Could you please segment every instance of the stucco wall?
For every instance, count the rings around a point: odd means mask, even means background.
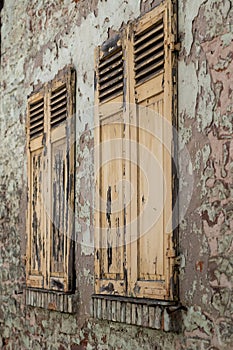
[[[90,316],[90,297],[94,289],[93,263],[93,161],[92,157],[93,139],[93,115],[94,93],[93,87],[94,57],[94,48],[105,40],[124,23],[137,17],[143,12],[157,5],[158,1],[121,0],[113,1],[83,0],[77,1],[61,0],[47,1],[10,0],[5,2],[2,12],[1,102],[0,129],[1,148],[0,159],[0,347],[7,349],[138,349],[230,350],[233,346],[232,261],[233,240],[232,227],[232,143],[232,98],[233,18],[232,1],[226,0],[179,0],[179,34],[181,45],[179,56],[179,105],[180,221],[180,298],[187,311],[183,311],[182,332],[178,334],[161,332],[140,327],[94,320]],[[76,161],[77,177],[76,185],[77,283],[80,301],[77,315],[71,315],[25,306],[25,266],[22,258],[25,253],[25,215],[27,196],[26,148],[25,128],[27,96],[33,91],[33,86],[51,80],[58,70],[70,63],[74,64],[77,74],[77,157]]]

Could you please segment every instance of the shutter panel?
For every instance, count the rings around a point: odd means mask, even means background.
[[[170,282],[172,277],[171,258],[173,254],[171,229],[167,230],[169,219],[172,215],[172,180],[171,175],[172,97],[172,67],[169,47],[171,18],[169,18],[169,9],[161,6],[161,12],[157,11],[155,17],[151,16],[146,20],[140,22],[135,26],[134,41],[135,93],[135,102],[137,106],[138,132],[138,213],[138,226],[139,234],[137,250],[137,276],[134,276],[135,281],[134,296],[161,299],[171,299]]]
[[[95,172],[97,177],[96,186],[96,199],[95,228],[96,234],[95,238],[96,258],[95,264],[96,276],[96,293],[107,294],[118,294],[122,295],[126,293],[127,285],[127,281],[125,275],[126,251],[124,222],[125,218],[124,201],[124,187],[123,182],[125,175],[124,153],[125,149],[124,132],[123,93],[124,71],[123,50],[121,41],[117,38],[113,47],[106,49],[104,46],[97,51],[97,67],[96,72],[97,80],[96,103],[97,107],[95,113]]]
[[[44,104],[44,99],[43,94],[36,94],[28,100],[28,133],[27,138],[28,148],[28,214],[27,218],[28,234],[27,271],[27,286],[31,287],[42,288],[44,284],[45,256],[44,243],[45,239],[44,232],[44,213],[43,172],[44,161],[42,140],[44,132],[44,121],[45,117]]]
[[[51,163],[49,174],[50,192],[50,209],[51,217],[46,219],[50,220],[49,228],[50,232],[49,253],[47,265],[47,271],[49,278],[49,289],[65,291],[71,291],[73,287],[73,274],[74,270],[73,261],[73,243],[74,217],[74,149],[75,121],[73,116],[74,74],[70,71],[64,79],[54,82],[49,94],[49,106],[50,116],[49,123],[50,133],[49,156]]]

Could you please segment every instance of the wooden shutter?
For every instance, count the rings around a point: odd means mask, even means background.
[[[176,62],[173,53],[176,26],[172,21],[173,8],[169,0],[125,29],[121,34],[121,44],[123,48],[122,67],[113,54],[121,52],[118,46],[106,52],[107,43],[97,52],[97,81],[95,122],[96,126],[95,140],[96,150],[96,196],[97,200],[96,223],[96,293],[170,300],[175,297],[173,290],[173,269],[175,254],[171,227],[169,223],[172,219],[172,163],[171,154],[172,132],[172,115],[174,111]],[[125,179],[134,190],[127,190],[126,186],[122,186],[120,195],[117,184]],[[112,204],[118,198],[122,199],[118,212],[112,210]],[[111,244],[118,241],[123,242],[122,247],[112,249]],[[115,159],[122,153],[121,160],[107,162],[108,158]],[[119,90],[113,87],[120,82]],[[114,79],[123,75],[124,80]],[[103,146],[106,141],[109,147]],[[119,102],[118,108],[115,102]]]
[[[125,278],[125,269],[126,253],[124,223],[125,218],[124,205],[124,188],[122,182],[125,176],[125,166],[124,162],[125,142],[123,99],[124,70],[123,49],[121,41],[117,36],[111,46],[106,45],[98,49],[96,53],[96,64],[97,68],[96,73],[97,80],[96,101],[97,106],[95,116],[95,138],[96,144],[95,165],[97,181],[96,182],[96,205],[97,207],[95,220],[96,224],[96,271],[97,275],[96,282],[96,292],[106,294],[125,294],[127,287],[127,282]]]
[[[73,241],[74,219],[74,142],[75,124],[74,111],[73,107],[74,103],[73,97],[74,93],[74,75],[70,70],[63,79],[53,82],[52,87],[49,93],[49,127],[50,129],[49,156],[51,160],[49,177],[50,181],[50,211],[51,215],[50,232],[50,241],[48,263],[49,289],[68,291],[72,290],[73,260]]]
[[[134,63],[135,75],[134,84],[135,101],[137,112],[138,138],[138,172],[137,176],[138,206],[138,236],[136,258],[136,274],[132,275],[132,283],[134,287],[134,296],[141,297],[163,299],[173,299],[173,294],[171,288],[173,273],[173,259],[175,255],[172,239],[172,228],[168,221],[172,219],[172,147],[172,101],[173,89],[171,49],[170,44],[172,39],[171,32],[171,9],[167,0],[167,5],[161,7],[137,23],[134,29]]]
[[[44,181],[43,174],[44,159],[43,146],[43,141],[45,117],[45,105],[44,96],[43,92],[36,94],[28,100],[28,136],[27,140],[28,158],[28,213],[27,217],[28,235],[28,245],[27,280],[27,285],[31,287],[36,287],[40,288],[44,287],[45,250],[44,214],[44,209],[43,205],[44,199],[43,185]]]
[[[74,261],[73,242],[74,220],[74,165],[75,149],[74,145],[75,137],[74,97],[75,89],[75,75],[73,70],[69,67],[50,83],[45,86],[43,92],[32,96],[29,101],[29,119],[28,134],[29,166],[28,170],[29,178],[29,197],[28,220],[29,233],[28,256],[28,271],[27,286],[67,292],[73,290]]]

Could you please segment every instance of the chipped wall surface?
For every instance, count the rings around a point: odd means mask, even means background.
[[[179,36],[181,43],[178,66],[179,70],[178,92],[179,96],[179,153],[180,213],[186,213],[180,219],[180,299],[183,306],[188,309],[182,311],[181,332],[175,333],[93,319],[90,314],[91,298],[94,288],[93,225],[93,163],[94,49],[108,38],[111,33],[120,29],[123,24],[138,17],[158,4],[157,0],[89,0],[19,1],[7,0],[1,12],[1,88],[0,133],[1,142],[0,163],[0,349],[65,349],[69,350],[88,349],[136,349],[231,350],[233,346],[233,300],[232,289],[233,253],[232,155],[233,149],[232,133],[233,121],[233,4],[231,0],[179,0]],[[35,85],[50,81],[62,67],[72,63],[77,71],[76,112],[77,131],[76,168],[76,249],[77,289],[79,293],[78,312],[73,315],[25,305],[25,268],[24,261],[26,236],[25,215],[27,203],[27,165],[25,129],[27,98]],[[189,205],[185,209],[182,195],[190,184],[190,175],[194,182]],[[190,161],[185,156],[187,149],[190,155]]]

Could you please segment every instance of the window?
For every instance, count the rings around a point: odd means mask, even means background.
[[[53,81],[45,85],[29,97],[28,102],[27,141],[28,165],[28,202],[27,225],[28,244],[27,251],[27,287],[52,291],[71,292],[74,286],[74,272],[73,243],[72,238],[74,227],[74,165],[75,147],[74,149],[75,126],[74,110],[75,72],[70,66],[59,73]]]
[[[175,51],[176,29],[176,11],[172,1],[167,1],[124,29],[117,36],[97,49],[96,58],[96,93],[95,134],[96,208],[95,217],[95,298],[117,300],[116,296],[135,298],[169,301],[178,300],[176,259],[177,254],[176,233],[172,228],[172,209],[174,180],[172,161],[172,126],[176,119],[176,56]]]

